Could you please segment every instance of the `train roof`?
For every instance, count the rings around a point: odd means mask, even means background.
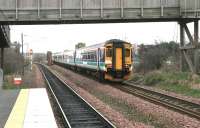
[[[88,46],[78,49],[76,49],[76,51],[85,50],[89,50],[90,48],[90,50],[103,47],[108,43],[126,43],[131,44],[127,42],[119,39],[109,39],[111,40],[107,40],[106,42],[101,43]],[[74,51],[75,50],[71,50],[62,52],[53,53],[53,56],[63,55],[67,53],[73,53]]]
[[[106,43],[111,43],[109,42],[116,43],[128,43],[128,42],[118,39],[109,39],[111,40],[107,40]]]
[[[111,40],[107,40],[106,42],[92,45],[88,46],[87,46],[76,50],[83,50],[87,49],[100,48],[105,46],[105,44],[113,42],[111,43],[128,43],[128,42],[118,39],[109,39]]]
[[[100,44],[96,44],[88,46],[81,48],[75,50],[77,50],[90,49],[103,47],[105,44],[106,43],[98,43]]]
[[[52,56],[56,56],[63,55],[63,52],[55,52],[57,53],[53,53]]]

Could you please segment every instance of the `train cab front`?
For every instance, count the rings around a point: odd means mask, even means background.
[[[105,69],[106,67],[105,79],[112,81],[120,81],[127,80],[131,74],[132,70],[132,45],[123,41],[119,40],[113,40],[115,41],[106,44],[105,49]]]

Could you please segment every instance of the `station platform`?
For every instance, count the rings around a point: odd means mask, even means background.
[[[21,90],[3,90],[1,86],[0,87],[0,128],[3,128],[9,116],[10,112],[11,112],[16,100],[18,95],[20,91]]]
[[[53,113],[48,97],[47,93],[45,88],[37,88],[35,89],[21,89],[16,97],[18,97],[17,98],[6,122],[4,128],[57,128],[57,126]]]

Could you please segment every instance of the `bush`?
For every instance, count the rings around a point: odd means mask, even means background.
[[[144,77],[144,84],[147,85],[155,85],[160,82],[164,81],[164,79],[162,75],[163,74],[157,73],[151,73],[147,75]]]
[[[135,74],[131,77],[131,81],[137,82],[137,81],[141,80],[142,76],[137,74]]]

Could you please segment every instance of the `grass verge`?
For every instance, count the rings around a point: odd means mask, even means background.
[[[7,82],[4,82],[3,86],[1,87],[4,89],[24,89],[29,88],[27,86],[23,84],[21,85],[15,85],[11,83]]]
[[[200,85],[200,77],[187,72],[173,72],[157,71],[153,71],[155,72],[151,72],[145,75],[139,75],[135,74],[130,80],[130,81],[141,84],[149,86],[154,86],[154,87],[168,91],[169,91],[187,96],[190,96],[196,98],[200,98],[200,89],[196,88],[193,87],[196,85]]]

